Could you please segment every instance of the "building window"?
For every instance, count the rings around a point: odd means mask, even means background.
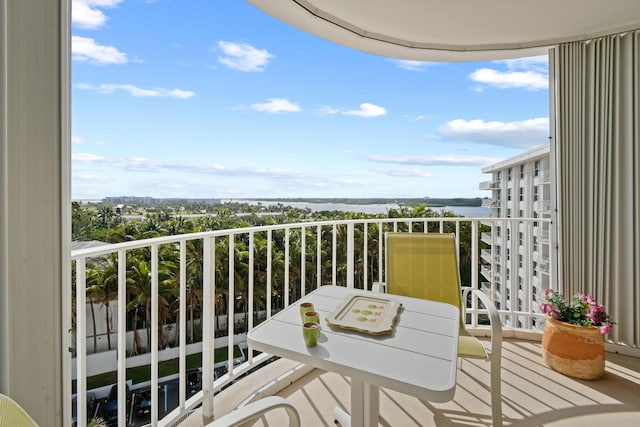
[[[510,187],[507,192],[507,200],[510,201],[511,201],[512,197],[512,191]]]
[[[512,211],[511,208],[508,208],[507,211],[507,218],[511,218]]]
[[[522,268],[523,266],[523,256],[521,255],[519,255],[518,259],[519,267]]]
[[[520,165],[520,179],[524,179],[524,165]]]
[[[519,201],[523,201],[524,199],[524,189],[525,188],[521,187],[519,189]]]
[[[523,236],[523,232],[519,232],[519,245],[522,246],[523,246],[523,242],[524,240]]]
[[[523,281],[522,277],[518,277],[518,289],[521,290],[522,290],[523,286]]]
[[[534,252],[538,252],[539,248],[537,236],[536,238],[534,235],[533,240],[533,248]]]
[[[510,280],[510,270],[508,267],[506,270],[506,279],[509,280]]]
[[[540,166],[540,160],[536,160],[534,164],[534,174],[536,177],[539,176]]]
[[[511,181],[512,179],[512,168],[509,168],[508,171],[508,181]]]
[[[539,197],[539,187],[537,186],[534,187],[533,198],[533,202],[538,201]]]

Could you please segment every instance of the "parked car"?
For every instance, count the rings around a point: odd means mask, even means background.
[[[118,392],[118,386],[114,384],[111,388],[107,399],[105,415],[105,421],[108,426],[118,426],[118,400],[117,396]],[[127,404],[124,410],[125,410],[127,418],[128,420],[129,413],[128,409],[130,408],[131,400],[131,394],[128,385],[126,387]]]

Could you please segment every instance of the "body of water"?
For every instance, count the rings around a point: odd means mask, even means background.
[[[399,204],[363,204],[365,205],[342,203],[323,203],[301,202],[269,201],[239,200],[230,200],[230,201],[257,205],[260,204],[265,206],[281,204],[283,205],[301,209],[310,209],[315,212],[320,211],[362,212],[368,214],[386,214],[391,209],[399,209]],[[431,209],[437,212],[444,210],[453,212],[454,214],[470,218],[482,218],[491,216],[491,209],[483,207],[463,206],[446,206],[444,207],[435,207]]]

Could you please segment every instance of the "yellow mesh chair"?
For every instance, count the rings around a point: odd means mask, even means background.
[[[23,427],[38,427],[37,423],[33,420],[19,404],[6,395],[0,394],[0,426]]]
[[[386,233],[386,282],[382,285],[385,292],[443,302],[460,307],[461,318],[458,348],[458,356],[464,358],[478,358],[490,361],[492,418],[494,426],[502,426],[501,389],[500,375],[501,363],[501,321],[494,305],[486,295],[477,289],[466,288],[463,293],[461,289],[455,235],[442,233]],[[488,310],[491,323],[491,351],[487,351],[482,343],[465,329],[465,313],[466,305],[461,302],[467,300],[470,291],[476,296]]]

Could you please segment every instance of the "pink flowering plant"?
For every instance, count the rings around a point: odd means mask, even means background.
[[[611,320],[604,307],[596,302],[593,297],[579,293],[573,296],[570,303],[558,292],[551,289],[546,289],[542,306],[542,312],[552,318],[567,323],[585,326],[593,326],[600,327],[600,331],[602,335],[606,335],[615,323]]]

